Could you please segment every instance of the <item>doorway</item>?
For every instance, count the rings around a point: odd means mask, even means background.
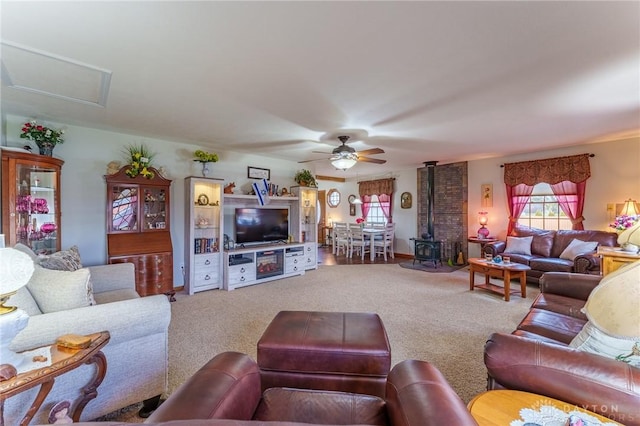
[[[322,245],[326,245],[326,225],[327,221],[326,214],[326,190],[318,190],[318,209],[319,215],[317,235],[318,235],[318,242]]]

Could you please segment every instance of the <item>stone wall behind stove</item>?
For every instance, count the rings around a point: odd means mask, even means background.
[[[458,253],[462,250],[464,261],[468,256],[468,249],[467,238],[469,234],[468,225],[468,180],[467,161],[435,166],[434,175],[434,199],[430,201],[427,193],[428,183],[428,167],[418,168],[418,227],[419,232],[416,238],[428,232],[428,220],[429,203],[433,201],[433,218],[434,240],[441,241],[443,262],[447,262],[450,258],[454,264],[458,258]]]

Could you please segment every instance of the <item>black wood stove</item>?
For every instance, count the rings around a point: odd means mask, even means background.
[[[441,250],[442,246],[440,241],[435,241],[428,239],[421,239],[411,238],[414,242],[414,259],[413,263],[415,264],[415,260],[421,262],[426,261],[433,262],[434,268],[437,268],[437,264],[440,263],[442,266],[441,255]]]
[[[411,238],[414,242],[414,265],[416,260],[420,262],[426,261],[433,262],[435,269],[438,263],[442,264],[442,245],[440,241],[434,241],[434,215],[435,185],[435,168],[437,161],[430,161],[424,163],[427,169],[427,177],[426,186],[424,194],[426,198],[426,212],[427,214],[426,233],[421,234],[421,238]]]

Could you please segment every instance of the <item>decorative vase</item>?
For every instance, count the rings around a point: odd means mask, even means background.
[[[39,150],[40,155],[44,155],[47,156],[52,157],[52,152],[55,145],[51,143],[47,142],[42,142],[38,144]]]
[[[204,177],[208,177],[210,173],[211,170],[209,166],[210,166],[211,163],[209,162],[200,162],[202,166],[202,176]]]

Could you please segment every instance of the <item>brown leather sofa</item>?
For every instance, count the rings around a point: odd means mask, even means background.
[[[420,426],[437,425],[477,425],[464,404],[437,369],[427,362],[412,360],[403,361],[393,368],[387,378],[385,399],[370,395],[331,391],[285,388],[270,388],[262,393],[259,366],[247,355],[235,352],[225,352],[214,357],[171,395],[144,423],[151,424],[161,424],[177,420],[190,420],[180,425],[224,425],[253,426],[267,424],[271,426],[280,425],[316,424]]]
[[[484,360],[488,373],[488,389],[512,389],[530,392],[562,400],[605,416],[629,426],[640,426],[640,370],[623,362],[576,350],[567,346],[587,322],[587,318],[581,311],[590,293],[600,281],[601,276],[566,273],[545,273],[540,280],[541,292],[532,305],[528,313],[512,334],[493,333],[485,345]]]
[[[613,232],[586,230],[545,230],[520,226],[516,226],[510,236],[519,237],[533,236],[531,247],[531,255],[519,254],[506,252],[506,241],[500,241],[484,244],[484,253],[493,255],[510,256],[511,261],[531,266],[531,271],[527,271],[527,282],[538,284],[541,276],[546,272],[569,272],[596,275],[600,273],[600,259],[596,252],[579,255],[573,260],[560,259],[561,254],[574,239],[597,242],[601,246],[616,246],[618,235]]]

